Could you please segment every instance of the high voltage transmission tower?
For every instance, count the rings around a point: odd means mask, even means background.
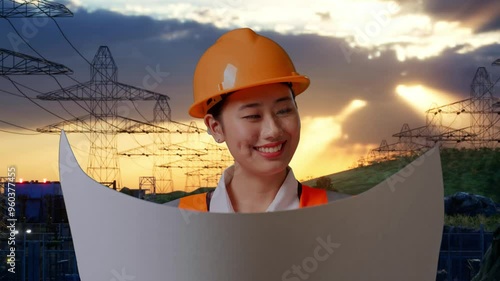
[[[68,8],[61,4],[46,1],[42,0],[26,0],[22,1],[10,0],[0,0],[0,17],[5,18],[15,18],[36,17],[40,16],[45,17],[70,17],[74,15]]]
[[[406,123],[400,131],[392,136],[398,138],[398,142],[389,144],[384,140],[379,147],[372,150],[367,157],[368,162],[376,162],[394,158],[395,156],[408,155],[419,153],[437,143],[445,146],[475,148],[493,148],[500,147],[500,99],[495,92],[500,76],[493,83],[485,67],[478,67],[470,86],[470,97],[466,99],[440,106],[436,106],[426,111],[426,125],[411,129]],[[494,67],[500,65],[500,58],[491,63]]]
[[[163,126],[169,128],[170,132],[174,132],[181,133],[184,138],[180,141],[172,142],[170,138],[171,134],[155,134],[154,143],[120,152],[119,155],[129,157],[152,157],[154,161],[153,173],[155,178],[155,185],[156,191],[161,193],[174,191],[173,170],[182,172],[185,176],[184,190],[187,191],[202,187],[215,187],[221,175],[223,170],[233,162],[232,158],[227,149],[221,145],[212,144],[200,141],[197,136],[206,131],[197,127],[196,123],[192,122],[188,125],[171,120],[171,121]],[[140,183],[150,183],[149,177],[141,177]]]
[[[186,176],[186,180],[185,185],[188,190],[202,186],[207,187],[215,187],[224,169],[234,162],[227,149],[223,146],[204,142],[200,142],[204,147],[196,149],[191,146],[184,146],[178,145],[169,147],[164,149],[170,152],[171,157],[171,161],[163,164],[158,167],[168,169],[181,169]]]
[[[432,108],[426,111],[426,127],[406,131],[393,135],[396,137],[420,135],[430,144],[439,142],[448,145],[453,145],[460,144],[465,147],[475,148],[484,147],[488,147],[493,148],[498,146],[500,142],[500,99],[494,95],[494,86],[485,67],[479,67],[476,72],[470,86],[470,97],[466,99],[449,104]],[[461,126],[457,128],[453,123],[459,122],[458,118],[462,118]]]
[[[84,101],[88,111],[88,115],[44,127],[36,130],[46,133],[59,132],[63,130],[68,133],[89,133],[90,145],[89,159],[87,169],[88,174],[101,183],[121,187],[120,173],[117,150],[117,134],[122,133],[132,134],[137,133],[168,133],[167,129],[118,114],[118,101],[159,100],[162,94],[124,84],[117,81],[118,75],[118,69],[108,47],[102,45],[98,50],[90,66],[91,80],[86,82],[37,96],[40,100],[63,101]]]
[[[27,75],[40,74],[44,75],[65,74],[72,74],[72,70],[65,66],[42,58],[38,58],[25,54],[4,49],[0,49],[0,75]],[[23,2],[12,0],[0,0],[0,18],[16,18],[39,17],[70,17],[74,15],[62,4],[51,3],[44,1],[23,1]]]
[[[419,136],[414,136],[402,135],[397,142],[389,144],[385,138],[378,147],[370,151],[366,159],[364,158],[357,162],[361,165],[364,165],[365,160],[370,163],[373,162],[377,162],[389,160],[395,156],[404,155],[409,155],[421,152],[427,149],[428,147],[427,145],[419,143],[418,140]],[[400,133],[406,132],[410,130],[409,126],[406,122],[402,127]]]
[[[41,100],[85,102],[89,114],[69,120],[61,122],[37,129],[37,131],[45,133],[57,133],[63,130],[68,133],[83,133],[89,135],[90,145],[89,159],[87,169],[89,176],[104,184],[121,187],[120,170],[118,156],[153,156],[154,192],[165,192],[174,190],[172,168],[165,165],[173,158],[176,162],[179,155],[172,155],[168,153],[169,148],[173,146],[171,136],[174,134],[183,136],[183,143],[186,143],[185,151],[194,151],[193,147],[196,142],[191,141],[189,136],[198,135],[205,130],[199,129],[194,122],[188,125],[171,120],[171,113],[168,96],[158,93],[120,83],[117,76],[118,70],[114,60],[108,47],[101,46],[93,59],[91,67],[91,81],[36,96]],[[119,101],[154,101],[153,114],[153,120],[140,121],[118,114]],[[118,153],[118,134],[152,134],[154,143]],[[180,161],[186,170],[185,174],[187,177],[185,189],[201,186],[202,182],[189,179],[203,176],[211,172],[203,171],[193,172],[192,164],[194,159],[187,158]],[[220,174],[220,170],[214,170],[214,174]]]
[[[72,70],[65,66],[64,65],[49,61],[45,59],[38,58],[24,54],[0,48],[0,75],[48,75],[69,74],[73,74]]]

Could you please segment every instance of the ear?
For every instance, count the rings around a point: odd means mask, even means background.
[[[216,120],[213,116],[212,114],[206,114],[204,118],[204,122],[210,134],[214,137],[215,141],[219,143],[225,141],[224,134],[221,122]]]

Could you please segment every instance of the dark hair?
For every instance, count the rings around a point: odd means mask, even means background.
[[[222,109],[225,103],[228,96],[234,93],[235,92],[231,92],[226,94],[221,95],[221,100],[212,107],[207,111],[207,114],[211,114],[217,121],[221,121],[220,116],[222,112]],[[292,83],[290,82],[281,82],[281,84],[287,85],[291,91],[292,92],[293,100],[296,106],[297,106],[296,102],[295,101],[295,95],[294,91],[292,87]]]
[[[233,93],[235,92],[231,92],[223,95],[221,95],[221,100],[213,106],[207,111],[207,114],[211,114],[217,121],[220,121],[220,116],[222,111],[222,107],[223,107],[226,101],[227,97]]]

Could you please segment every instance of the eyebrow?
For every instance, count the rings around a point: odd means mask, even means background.
[[[240,111],[247,108],[253,108],[261,106],[261,103],[248,103],[250,104],[245,104],[239,107],[241,108],[237,109]],[[291,98],[287,96],[288,97],[283,97],[278,99],[274,102],[275,104],[280,102],[287,101],[291,100]]]

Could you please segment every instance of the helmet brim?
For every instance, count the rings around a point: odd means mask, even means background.
[[[241,90],[263,85],[270,84],[286,82],[292,83],[292,88],[295,95],[296,96],[300,94],[306,90],[310,84],[310,81],[308,77],[304,75],[291,75],[293,76],[288,76],[270,79],[260,81],[247,85],[240,87],[236,87],[219,92],[215,95],[207,98],[199,102],[192,105],[189,110],[189,115],[196,118],[203,118],[206,114],[206,109],[204,106],[208,99],[221,95]]]

